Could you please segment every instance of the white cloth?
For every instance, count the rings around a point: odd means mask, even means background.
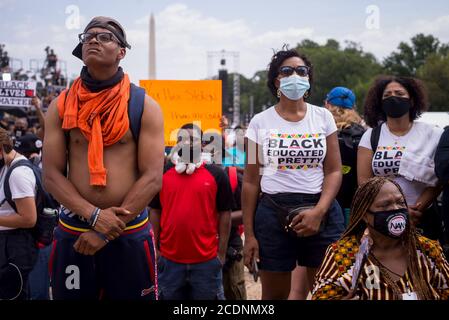
[[[278,114],[274,106],[254,116],[249,125],[246,134],[247,138],[257,143],[263,147],[263,159],[260,163],[265,165],[262,172],[261,187],[262,192],[271,194],[280,193],[298,193],[315,194],[321,192],[324,178],[323,165],[327,149],[326,137],[337,131],[336,125],[332,115],[327,109],[308,104],[305,116],[301,121],[295,122],[286,121]],[[250,162],[256,158],[248,153],[248,161]]]
[[[32,169],[22,166],[13,170],[10,176],[9,180],[12,198],[13,200],[36,196],[36,180]],[[6,200],[0,208],[0,216],[9,216],[17,214]],[[0,201],[4,201],[2,200],[5,199],[4,186],[4,182],[8,166],[5,165],[1,170],[0,187]],[[26,159],[24,156],[19,156],[11,162],[11,166],[18,161]],[[8,227],[0,226],[0,230],[8,230],[15,229]]]
[[[377,149],[374,153],[372,161],[372,168],[374,176],[383,176],[390,177],[400,185],[406,197],[406,200],[409,205],[414,205],[419,197],[427,186],[432,186],[436,180],[433,160],[439,138],[442,133],[441,129],[425,123],[419,122],[414,122],[409,132],[403,136],[395,136],[389,129],[385,122],[382,125]],[[360,141],[359,146],[372,150],[371,145],[371,137],[372,129],[370,128],[365,132]],[[418,164],[417,161],[424,161]]]
[[[435,165],[434,158],[439,141],[444,130],[443,129],[429,124],[417,122],[417,126],[420,133],[421,138],[414,143],[409,145],[402,158],[398,174],[410,181],[418,181],[429,186],[436,186],[438,183],[438,179],[435,173]]]

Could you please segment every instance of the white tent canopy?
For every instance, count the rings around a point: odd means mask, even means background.
[[[433,124],[439,127],[444,128],[449,125],[449,112],[426,112],[421,115],[422,116],[415,121],[418,121]]]

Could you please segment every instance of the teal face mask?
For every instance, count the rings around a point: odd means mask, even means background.
[[[286,97],[291,100],[298,100],[302,98],[307,90],[309,90],[310,86],[309,82],[307,78],[299,76],[295,74],[288,77],[280,78],[280,85],[279,89],[282,93]]]

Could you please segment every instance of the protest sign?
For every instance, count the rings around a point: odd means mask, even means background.
[[[205,133],[213,131],[217,133],[221,133],[219,125],[222,112],[222,101],[221,80],[140,80],[140,86],[145,89],[147,94],[157,101],[161,107],[164,118],[164,137],[166,146],[174,146],[176,143],[175,137],[179,128],[188,123],[200,124],[203,132]]]
[[[36,82],[30,81],[0,81],[0,107],[30,107],[31,103],[31,99],[36,93]]]

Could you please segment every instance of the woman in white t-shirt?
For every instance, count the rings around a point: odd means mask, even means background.
[[[13,149],[12,141],[7,131],[0,128],[0,239],[0,300],[21,299],[19,300],[27,299],[29,294],[28,289],[28,277],[36,261],[37,255],[37,249],[35,241],[30,230],[36,223],[37,217],[35,201],[36,191],[36,180],[32,169],[24,166],[17,166],[10,172],[9,181],[9,185],[11,193],[11,205],[6,199],[4,186],[8,169],[19,161],[27,159],[25,157]]]
[[[357,163],[358,181],[359,185],[374,176],[383,176],[393,178],[401,187],[406,197],[410,216],[412,221],[417,227],[423,229],[426,237],[437,239],[441,231],[441,221],[428,209],[441,190],[437,185],[437,178],[434,172],[434,157],[438,142],[443,131],[442,129],[422,122],[415,121],[428,107],[426,92],[420,81],[416,79],[404,77],[381,76],[375,82],[368,92],[365,104],[365,122],[374,129],[368,129],[362,137],[359,146]]]
[[[312,79],[312,65],[308,59],[294,50],[284,50],[276,53],[272,58],[268,73],[268,86],[273,95],[279,99],[278,104],[256,115],[251,121],[247,130],[247,162],[245,170],[242,194],[242,206],[245,230],[245,244],[244,248],[245,264],[253,271],[259,266],[262,285],[262,299],[287,299],[290,289],[291,272],[297,265],[307,267],[309,289],[312,284],[317,269],[321,263],[327,246],[339,238],[344,229],[344,217],[335,198],[340,186],[342,177],[340,156],[335,122],[329,110],[306,103],[304,99],[309,96]],[[288,212],[300,212],[288,218]],[[298,207],[309,207],[302,211]]]

